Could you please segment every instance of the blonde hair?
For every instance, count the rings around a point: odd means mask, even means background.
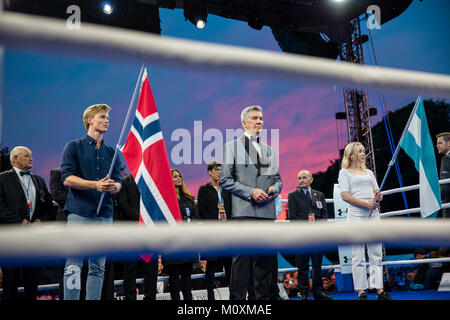
[[[88,121],[88,120],[93,118],[97,113],[104,111],[107,113],[111,110],[111,109],[112,108],[105,104],[94,104],[96,105],[92,105],[85,109],[85,110],[83,114],[83,122],[86,129],[89,130],[90,125]]]
[[[185,196],[191,200],[193,204],[195,204],[194,200],[194,196],[190,193],[186,186],[184,182],[184,180],[179,170],[177,169],[171,169],[171,174],[173,177],[173,172],[175,172],[175,171],[180,175],[182,184],[181,185],[180,190],[184,195]]]
[[[344,153],[341,165],[342,170],[343,169],[348,169],[352,164],[352,159],[349,157],[353,156],[355,158],[353,159],[358,159],[357,156],[357,150],[358,146],[362,146],[364,148],[363,144],[359,142],[353,142],[348,144],[347,144],[344,150]],[[359,162],[358,160],[357,164],[358,168],[363,170],[367,168],[366,167],[365,162]]]

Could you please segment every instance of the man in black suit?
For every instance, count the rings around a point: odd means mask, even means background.
[[[25,226],[35,225],[40,223],[45,220],[54,220],[54,213],[52,199],[43,178],[30,172],[30,170],[33,166],[32,152],[26,147],[18,146],[11,151],[10,158],[13,168],[0,174],[0,224],[6,225],[17,224],[21,224]],[[37,293],[37,289],[39,281],[40,267],[26,266],[28,267],[3,267],[3,296],[4,300],[14,300],[18,299],[18,289],[20,269],[22,269],[24,284],[24,300],[36,300]]]
[[[221,169],[221,164],[214,161],[208,164],[207,170],[210,177],[210,181],[204,185],[200,186],[197,199],[199,216],[200,215],[201,219],[215,221],[226,221],[231,219],[231,198],[229,192],[223,189],[219,186]],[[215,273],[219,267],[220,268],[225,267],[225,271],[227,286],[229,282],[231,274],[231,257],[217,257],[209,255],[210,256],[205,257],[207,262],[206,266],[205,277],[206,284],[208,295],[208,300],[215,300],[214,292],[215,282]]]
[[[438,150],[438,153],[443,155],[440,166],[440,177],[439,175],[440,180],[450,178],[450,132],[442,132],[437,135],[437,141],[436,146]],[[443,204],[450,202],[450,184],[441,184],[441,199]],[[446,208],[447,209],[442,209],[442,218],[450,218],[450,209]]]
[[[124,262],[124,284],[125,300],[136,300],[136,274],[138,267],[142,268],[144,275],[144,300],[156,300],[158,269],[158,256],[153,255],[148,262],[143,260],[139,257],[136,257],[136,260],[128,260]],[[132,175],[130,174],[122,178],[122,188],[117,196],[117,200],[119,212],[119,220],[134,221],[139,221],[140,191]]]
[[[308,221],[312,223],[316,220],[327,219],[328,217],[325,198],[322,192],[310,188],[313,181],[311,173],[305,170],[298,172],[298,189],[288,194],[289,220],[301,220]],[[295,256],[295,261],[298,268],[298,280],[300,294],[303,300],[310,300],[309,293],[309,282],[308,278],[309,268],[309,263],[310,257],[312,262],[312,273],[313,291],[314,299],[319,300],[328,300],[333,298],[324,294],[321,273],[322,257],[322,253],[309,253]]]

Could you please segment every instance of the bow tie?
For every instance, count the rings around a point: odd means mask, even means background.
[[[259,145],[260,139],[259,135],[258,137],[253,137],[253,135],[250,139],[251,143],[252,142],[256,141]]]
[[[20,171],[20,176],[29,175],[30,175],[30,171]]]

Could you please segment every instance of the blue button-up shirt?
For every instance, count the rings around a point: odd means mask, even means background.
[[[98,149],[95,140],[87,134],[85,137],[77,140],[70,141],[64,148],[62,159],[62,183],[68,177],[73,175],[83,179],[92,181],[99,180],[107,176],[114,155],[115,149],[102,143]],[[74,213],[86,217],[91,217],[93,218],[97,216],[96,212],[99,201],[101,197],[101,193],[96,190],[80,190],[72,188],[68,188],[68,197],[64,208],[69,214]],[[100,213],[101,216],[109,218],[113,216],[113,200],[108,191],[105,195]],[[120,166],[120,161],[117,157],[111,177],[114,181],[121,183]]]

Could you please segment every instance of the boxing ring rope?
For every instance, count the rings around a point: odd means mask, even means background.
[[[404,247],[450,246],[450,219],[411,219],[392,218],[374,222],[366,221],[347,223],[338,220],[318,221],[313,224],[301,221],[291,221],[287,223],[259,222],[234,222],[220,223],[207,221],[171,226],[165,224],[154,227],[144,227],[131,223],[123,222],[111,226],[91,225],[69,227],[60,223],[46,223],[38,226],[26,227],[19,225],[0,226],[0,265],[21,263],[45,259],[59,259],[71,256],[86,256],[100,254],[116,255],[125,253],[130,255],[150,252],[166,255],[197,254],[198,252],[231,255],[236,252],[255,254],[280,251],[287,252],[309,252],[358,243],[379,242]],[[406,188],[410,190],[417,189],[418,185],[386,190],[384,194],[399,192]],[[450,179],[440,180],[441,184],[450,182]],[[384,217],[389,216],[392,212],[379,214]],[[404,214],[415,209],[403,210]],[[442,207],[449,207],[449,202]]]
[[[87,225],[82,227],[48,223],[34,227],[10,226],[0,228],[0,265],[6,265],[64,258],[70,256],[89,256],[103,254],[113,257],[127,255],[136,257],[137,253],[154,253],[169,256],[188,256],[196,253],[230,255],[236,252],[257,255],[280,251],[288,253],[323,251],[342,245],[350,245],[356,243],[367,243],[380,242],[404,248],[450,246],[450,221],[446,219],[431,220],[391,218],[377,222],[362,221],[358,222],[334,222],[318,221],[314,223],[292,221],[288,223],[258,222],[228,222],[223,224],[215,222],[201,222],[197,224],[181,224],[174,226],[161,225],[150,229],[135,224],[125,223],[111,226]]]
[[[169,66],[233,73],[274,78],[285,80],[305,81],[318,84],[334,84],[346,87],[354,87],[414,95],[423,95],[450,99],[450,75],[436,74],[382,67],[374,67],[345,62],[339,62],[328,59],[239,47],[184,40],[168,37],[161,38],[159,35],[85,23],[83,22],[80,29],[74,30],[68,29],[64,20],[7,12],[2,12],[0,16],[0,44],[9,48],[24,49],[50,53],[65,54],[69,56],[83,56],[140,63],[162,64]]]

